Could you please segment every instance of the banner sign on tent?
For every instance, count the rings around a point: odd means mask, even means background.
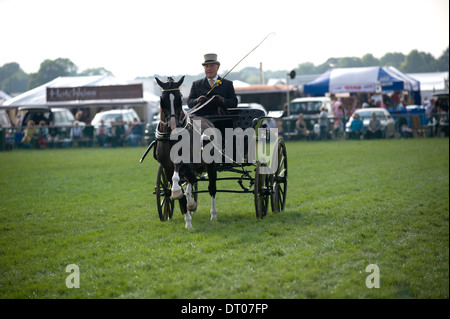
[[[72,87],[47,87],[46,90],[47,101],[50,102],[79,100],[99,100],[124,99],[143,98],[143,90],[142,83],[138,84],[122,85],[90,86]]]
[[[376,92],[377,90],[377,85],[373,83],[371,84],[363,84],[357,85],[359,84],[344,85],[340,85],[338,84],[334,85],[330,84],[330,93],[336,93],[357,92]]]

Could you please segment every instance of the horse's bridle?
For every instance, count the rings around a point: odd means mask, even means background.
[[[160,131],[159,127],[160,125],[158,124],[155,131],[155,137],[157,141],[170,141],[170,137],[172,133],[172,130],[169,125],[169,121],[173,118],[175,119],[177,125],[178,121],[177,120],[176,114],[175,114],[171,112],[171,113],[166,120],[168,121],[164,121],[160,119],[160,123],[166,124],[168,130],[165,132]],[[185,114],[185,120],[182,126],[181,127],[177,126],[175,128],[179,128],[178,133],[185,129],[190,130],[191,126],[191,123],[190,118],[188,113],[184,112]],[[162,91],[163,93],[168,92],[170,92],[169,100],[170,96],[174,96],[174,91],[180,91],[180,89],[178,88],[174,88],[172,89],[163,89]]]

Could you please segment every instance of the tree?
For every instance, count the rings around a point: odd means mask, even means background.
[[[55,60],[46,60],[41,63],[39,71],[36,73],[30,73],[30,80],[28,86],[28,90],[38,86],[46,83],[58,77],[63,76],[77,76],[77,66],[73,62],[68,59],[64,58],[59,58]]]
[[[1,82],[20,70],[20,66],[18,63],[14,62],[5,64],[1,67],[0,68],[0,82]]]
[[[102,75],[106,75],[113,76],[113,74],[112,72],[107,70],[103,67],[100,67],[96,68],[89,68],[77,74],[80,76],[89,76]]]
[[[363,67],[363,64],[360,58],[354,57],[342,57],[344,58],[339,58],[337,65],[337,67],[342,68],[361,67]]]
[[[369,54],[364,55],[361,59],[363,66],[368,67],[376,66],[380,66],[380,60],[374,57],[372,54],[368,53]]]
[[[9,94],[16,93],[21,93],[26,91],[27,90],[28,82],[28,77],[26,73],[22,70],[19,70],[19,71],[15,73],[11,76],[1,82],[0,87],[0,89],[4,91]]]
[[[305,62],[307,63],[302,63],[298,65],[297,72],[299,75],[303,75],[316,74],[316,68],[314,64],[310,62]]]
[[[438,59],[436,65],[436,71],[449,71],[449,48],[447,48]]]
[[[428,54],[428,55],[418,51],[419,50],[412,50],[405,58],[405,59],[400,68],[401,71],[406,73],[410,73],[429,72],[430,70],[430,63],[432,56]]]
[[[401,53],[395,52],[393,53],[386,53],[380,60],[380,66],[392,66],[398,69],[399,69],[405,59],[405,55]]]
[[[26,91],[28,83],[28,77],[26,73],[21,69],[19,64],[15,62],[11,62],[13,63],[8,63],[0,67],[0,90],[4,91],[9,94],[14,93],[20,93]]]
[[[339,59],[337,58],[328,58],[327,61],[321,64],[316,67],[316,74],[321,74],[327,71],[331,68],[337,67]]]

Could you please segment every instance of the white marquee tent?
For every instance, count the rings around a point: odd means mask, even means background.
[[[136,89],[136,80],[131,85],[129,82],[121,81],[111,76],[104,75],[100,76],[87,76],[65,77],[59,77],[47,83],[19,95],[4,102],[0,107],[3,109],[17,109],[21,107],[42,107],[83,108],[105,109],[112,108],[135,108],[143,121],[150,121],[156,108],[159,110],[159,97],[152,93],[143,89],[141,83],[141,94],[132,94],[118,95],[114,92],[120,89],[123,91],[129,91],[129,89]],[[101,97],[89,98],[79,93],[89,89],[94,90],[109,90],[109,94],[105,94]],[[60,94],[63,98],[49,98],[49,92],[54,92],[59,89],[64,90],[65,95]],[[78,95],[68,93],[77,91]]]

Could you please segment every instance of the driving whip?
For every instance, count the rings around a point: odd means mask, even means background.
[[[233,72],[234,68],[238,65],[249,55],[261,45],[270,35],[274,34],[276,33],[269,33],[262,41],[249,52],[238,62],[221,78],[224,79],[232,70]],[[214,84],[212,88],[210,90],[205,96],[208,96],[211,92],[217,85],[221,84],[220,80],[217,80]]]

